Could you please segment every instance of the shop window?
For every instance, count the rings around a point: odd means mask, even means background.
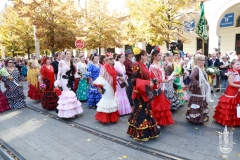
[[[107,48],[107,52],[106,53],[108,52],[115,53],[115,48]]]

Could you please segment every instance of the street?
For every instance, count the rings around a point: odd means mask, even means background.
[[[7,111],[1,114],[0,119],[0,138],[20,155],[27,160],[82,160],[103,160],[110,159],[115,160],[122,159],[143,160],[178,159],[207,160],[224,159],[220,156],[224,154],[219,151],[219,145],[218,132],[223,132],[223,127],[214,122],[212,118],[215,106],[221,93],[212,94],[212,99],[209,105],[209,113],[210,117],[209,122],[197,125],[187,122],[185,117],[186,109],[186,105],[173,112],[174,124],[165,127],[161,127],[161,135],[156,139],[150,140],[147,142],[140,142],[134,140],[126,134],[128,126],[127,122],[128,116],[121,116],[118,123],[114,124],[104,124],[100,123],[94,119],[96,111],[87,107],[85,103],[81,103],[84,111],[83,114],[74,119],[59,119],[55,111],[49,111],[42,109],[40,102],[31,101],[28,97],[26,100],[28,107],[21,109]],[[234,143],[232,152],[228,154],[228,160],[234,160],[240,159],[240,136],[239,138],[240,128],[235,128],[229,127],[228,129],[234,131]],[[27,94],[27,83],[24,81],[24,90],[26,96]]]

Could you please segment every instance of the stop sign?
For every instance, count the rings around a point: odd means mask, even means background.
[[[77,40],[75,41],[75,45],[78,49],[82,49],[84,46],[84,42],[81,40]]]

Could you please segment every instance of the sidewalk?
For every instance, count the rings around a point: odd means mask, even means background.
[[[114,160],[123,159],[130,159],[135,160],[144,158],[145,159],[160,159],[155,157],[123,146],[106,140],[80,130],[47,117],[43,115],[37,113],[27,108],[23,108],[23,109],[8,111],[1,114],[0,119],[0,138],[2,139],[9,145],[25,158],[29,160],[94,160],[98,159],[99,160],[110,159]]]
[[[158,159],[158,158],[113,142],[102,138],[60,122],[49,117],[38,113],[28,108],[27,108],[5,112],[0,116],[0,137],[17,151],[24,157],[31,160],[34,157],[40,157],[35,159],[49,159],[53,160],[64,159],[108,159]],[[212,160],[223,159],[218,155],[222,155],[218,147],[218,132],[223,130],[223,127],[214,122],[212,118],[213,112],[219,95],[216,97],[212,94],[212,101],[209,105],[210,113],[210,121],[203,125],[194,124],[187,122],[185,116],[186,110],[186,106],[181,107],[176,111],[172,113],[176,124],[161,128],[161,136],[156,139],[145,142],[138,142],[129,137],[126,133],[128,127],[127,120],[127,116],[120,117],[119,122],[115,124],[104,124],[100,123],[94,119],[96,111],[88,108],[84,103],[83,108],[84,111],[82,116],[68,121],[84,125],[101,132],[118,137],[131,143],[137,143],[142,146],[149,147],[168,153],[195,160]],[[235,160],[240,159],[239,155],[240,141],[240,127],[236,128],[232,128],[234,133],[234,149],[228,156],[228,160]],[[27,99],[27,105],[43,110],[40,103]],[[47,112],[56,115],[55,111],[49,111]],[[28,92],[26,88],[24,92]]]

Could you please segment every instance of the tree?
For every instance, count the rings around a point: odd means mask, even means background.
[[[74,47],[74,43],[76,39],[76,35],[75,35],[74,31],[76,27],[76,21],[75,17],[80,14],[73,0],[32,0],[28,1],[16,0],[14,7],[18,13],[21,17],[28,18],[32,25],[36,26],[37,30],[37,36],[40,40],[41,45],[41,49],[46,50],[51,50],[52,54],[57,50],[61,50],[67,47]]]
[[[143,41],[150,43],[152,45],[161,45],[165,42],[168,49],[170,43],[177,38],[182,41],[187,41],[187,38],[183,36],[184,29],[183,27],[183,23],[180,18],[184,15],[191,14],[197,10],[197,5],[196,0],[164,0],[166,1],[160,0],[128,0],[128,5],[130,12],[130,20],[126,27],[129,32],[133,32],[135,37],[128,37],[128,43],[135,43]]]
[[[85,42],[85,44],[84,48],[89,49],[95,49],[99,47],[99,51],[102,48],[109,48],[120,47],[122,46],[121,25],[121,18],[117,13],[109,11],[107,7],[109,2],[108,0],[89,0],[87,9],[82,9],[82,11],[84,15],[79,16],[77,22],[78,28],[77,37]]]
[[[34,44],[32,27],[28,20],[29,19],[24,19],[18,16],[17,12],[11,7],[7,7],[5,11],[1,14],[0,21],[1,21],[0,30],[0,42],[4,47],[5,45],[6,51],[7,51],[6,56],[14,57],[16,51],[21,51],[18,55],[24,56],[26,52],[27,54],[28,52],[28,58],[33,48],[34,50]]]

